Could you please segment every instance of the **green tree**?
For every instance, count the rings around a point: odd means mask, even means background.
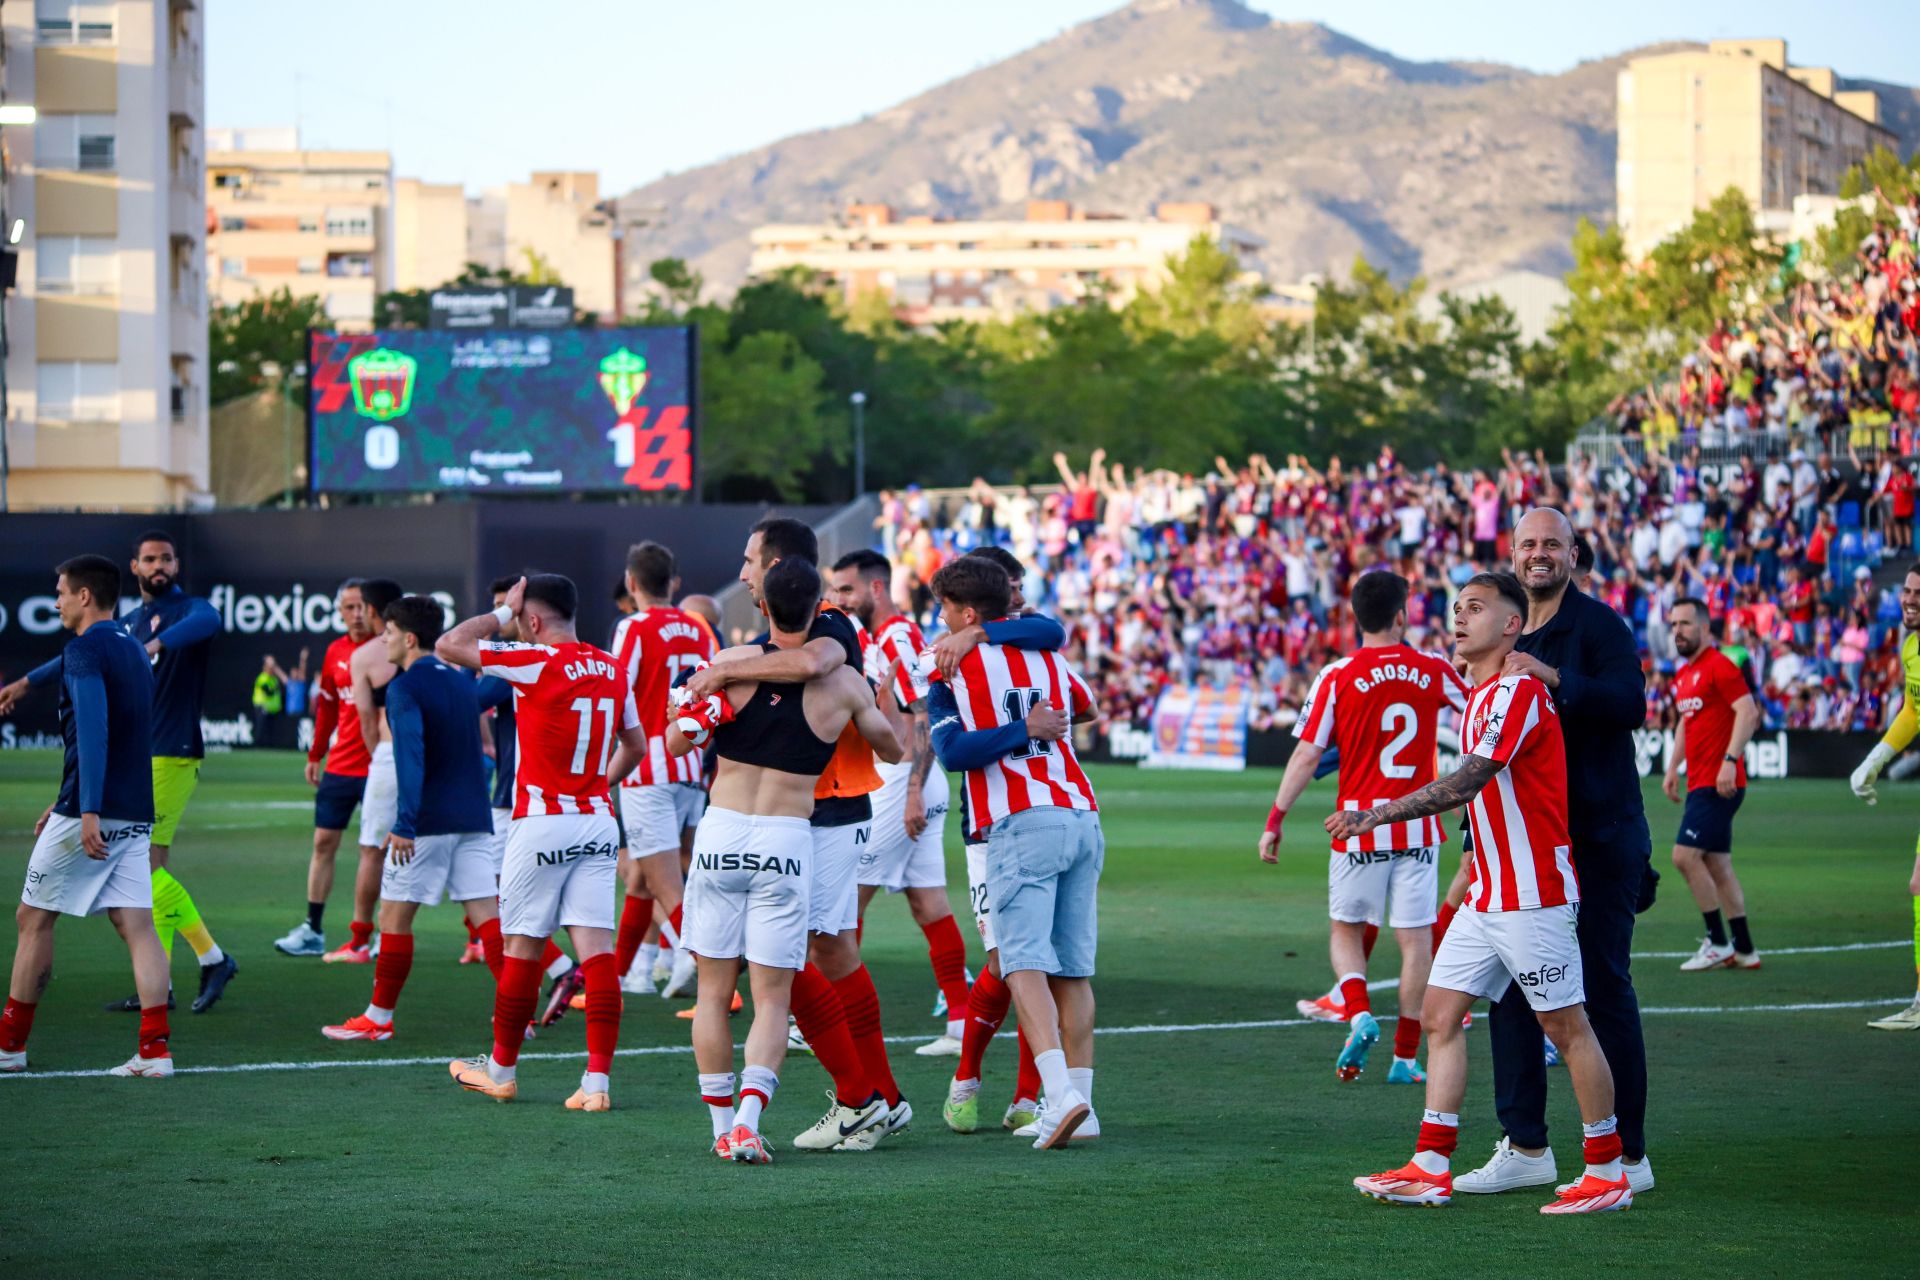
[[[715,496],[788,500],[806,496],[802,480],[819,459],[837,457],[842,448],[830,434],[829,421],[823,411],[822,370],[791,334],[768,330],[736,334],[727,312],[712,306],[698,308],[686,318],[699,325],[702,376],[701,463],[708,491]]]
[[[704,278],[682,259],[670,257],[653,261],[648,268],[649,278],[659,287],[670,310],[683,312],[697,304],[705,286]]]
[[[1861,164],[1851,167],[1841,184],[1842,201],[1832,225],[1819,236],[1816,247],[1821,264],[1830,276],[1850,276],[1858,270],[1857,256],[1862,241],[1872,230],[1875,222],[1885,220],[1886,210],[1876,208],[1875,195],[1894,205],[1903,205],[1910,194],[1920,189],[1920,155],[1905,163],[1885,147],[1877,147]]]
[[[306,335],[308,328],[326,329],[332,326],[319,297],[296,297],[284,287],[270,294],[257,296],[235,304],[214,306],[209,319],[210,402],[217,406],[271,385],[305,404],[305,378],[296,372],[307,360]]]

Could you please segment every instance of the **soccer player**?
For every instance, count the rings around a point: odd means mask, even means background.
[[[909,722],[910,759],[878,769],[882,787],[873,795],[873,834],[856,867],[860,918],[877,891],[905,892],[909,910],[927,941],[930,962],[948,1012],[945,1034],[914,1050],[919,1056],[957,1056],[961,1053],[967,1000],[966,948],[948,901],[943,834],[951,795],[945,772],[934,768],[926,711],[926,680],[918,665],[928,646],[919,628],[894,608],[890,593],[892,570],[887,558],[866,549],[842,557],[832,568],[831,603],[857,619],[872,637],[865,654],[866,676]]]
[[[609,1072],[618,1037],[620,998],[612,957],[617,833],[607,785],[631,769],[646,746],[631,693],[611,655],[576,638],[577,588],[560,575],[541,574],[518,580],[495,611],[466,620],[437,640],[434,653],[443,661],[501,678],[514,686],[517,745],[515,804],[500,876],[500,917],[505,958],[496,989],[492,1054],[449,1062],[450,1075],[464,1088],[506,1103],[517,1095],[516,1066],[525,1031],[538,999],[543,950],[556,929],[567,928],[574,942],[585,990],[587,1069],[566,1107],[584,1111],[610,1110]],[[508,643],[489,638],[516,621],[524,642]]]
[[[985,642],[967,653],[952,678],[929,692],[934,746],[944,767],[965,769],[971,821],[987,834],[987,876],[1002,970],[1033,1052],[1044,1094],[1035,1126],[1035,1149],[1052,1149],[1099,1132],[1092,1110],[1094,1001],[1091,985],[1097,940],[1097,888],[1105,848],[1093,791],[1067,740],[1032,737],[1026,719],[1040,703],[1071,710],[1073,720],[1095,718],[1091,691],[1057,652],[1031,654]],[[981,557],[962,557],[941,568],[930,584],[949,630],[956,632],[1007,616],[1012,602],[1006,571]]]
[[[1731,862],[1732,822],[1744,799],[1747,778],[1743,752],[1762,715],[1743,674],[1713,643],[1711,619],[1705,601],[1687,596],[1669,608],[1668,625],[1676,651],[1687,662],[1676,675],[1673,687],[1680,722],[1662,785],[1668,800],[1680,803],[1679,771],[1684,758],[1687,774],[1685,806],[1672,854],[1701,911],[1707,935],[1695,955],[1681,964],[1683,972],[1725,968],[1758,969],[1762,964],[1749,932],[1744,893]]]
[[[1899,593],[1902,622],[1907,632],[1900,646],[1904,680],[1904,703],[1881,740],[1849,779],[1854,793],[1873,805],[1877,801],[1875,783],[1883,768],[1920,733],[1920,560],[1909,566]],[[1871,1028],[1895,1031],[1920,1031],[1920,989],[1913,1002],[1905,1009],[1868,1023]],[[1913,897],[1916,985],[1920,988],[1920,851],[1918,849],[1909,888]]]
[[[385,1041],[394,1035],[394,1010],[413,963],[413,921],[421,905],[436,906],[445,896],[460,904],[481,941],[487,965],[497,978],[503,967],[502,939],[496,902],[498,876],[479,730],[479,706],[472,676],[435,657],[431,650],[444,628],[442,606],[429,597],[407,595],[383,610],[385,647],[399,673],[387,686],[385,708],[393,746],[397,783],[397,813],[388,842],[379,909],[381,951],[376,960],[372,998],[364,1013],[321,1030],[328,1039]]]
[[[325,652],[315,684],[315,723],[305,771],[307,783],[315,787],[314,836],[307,885],[307,918],[274,943],[275,949],[285,955],[318,957],[326,954],[323,920],[326,902],[333,884],[336,855],[347,825],[363,800],[370,757],[350,694],[352,654],[373,637],[374,629],[362,599],[360,579],[347,579],[336,592],[336,609],[344,634],[333,641]]]
[[[1012,993],[1003,980],[992,922],[991,896],[986,879],[986,838],[970,821],[965,787],[958,792],[971,907],[987,958],[969,990],[961,1052],[942,1115],[952,1130],[968,1134],[978,1128],[978,1095],[983,1073],[984,1054],[1011,1009]],[[1003,547],[985,546],[966,553],[998,565],[1009,575],[1009,618],[941,637],[930,653],[936,668],[950,675],[963,657],[982,641],[1035,650],[1057,650],[1065,644],[1065,632],[1058,622],[1030,610],[1023,595],[1024,565]],[[1002,1119],[1002,1128],[1019,1133],[1037,1120],[1040,1081],[1024,1031],[1019,1029],[1015,1093]],[[1028,718],[1032,737],[1055,740],[1067,733],[1068,717],[1052,706],[1037,706]]]
[[[194,792],[205,751],[201,727],[201,707],[211,640],[220,630],[220,616],[205,599],[189,596],[179,587],[180,561],[172,535],[157,529],[139,535],[130,568],[141,593],[142,605],[120,621],[122,628],[144,645],[154,668],[152,764],[155,818],[150,848],[155,926],[169,961],[176,932],[187,938],[198,956],[201,980],[191,1011],[201,1014],[218,1002],[239,966],[213,939],[186,888],[168,871],[168,856],[184,812]],[[60,662],[56,659],[26,676],[28,683],[50,683],[58,678]],[[109,1011],[138,1013],[142,1005],[137,994],[106,1005]]]
[[[1465,711],[1467,687],[1447,659],[1406,646],[1408,580],[1387,570],[1364,573],[1352,587],[1351,605],[1363,647],[1318,673],[1293,732],[1299,741],[1285,770],[1258,849],[1263,862],[1277,863],[1284,819],[1310,782],[1325,750],[1336,746],[1341,760],[1337,806],[1344,811],[1371,808],[1417,791],[1434,780],[1436,743],[1442,711]],[[1366,984],[1363,930],[1390,922],[1402,953],[1399,1004],[1388,1083],[1417,1084],[1426,1080],[1416,1059],[1420,1032],[1419,1013],[1432,960],[1439,846],[1446,841],[1444,825],[1433,816],[1376,828],[1370,840],[1335,841],[1329,859],[1330,955],[1351,1031],[1335,1060],[1338,1080],[1357,1080],[1380,1033]]]
[[[773,1097],[786,1051],[786,1018],[793,981],[808,966],[810,875],[815,848],[808,818],[815,804],[815,784],[849,725],[887,762],[901,759],[901,745],[864,679],[847,664],[835,664],[826,675],[800,685],[767,681],[730,683],[724,692],[688,706],[672,723],[667,748],[682,759],[710,736],[719,761],[711,809],[697,831],[687,895],[685,949],[697,956],[699,986],[693,1032],[700,1089],[713,1121],[715,1154],[746,1164],[772,1160],[759,1131],[762,1113]],[[759,589],[770,621],[771,648],[792,650],[805,644],[820,602],[822,581],[810,560],[789,556],[766,570]],[[737,1111],[727,1010],[744,958],[755,1002]],[[877,1098],[861,1111],[842,1141],[885,1123],[887,1107]],[[763,651],[758,646],[724,652],[722,659],[750,657]]]
[[[792,983],[791,1006],[797,1028],[833,1082],[830,1107],[817,1123],[794,1139],[796,1148],[863,1151],[910,1126],[913,1113],[892,1072],[886,1048],[877,991],[860,956],[856,873],[859,851],[871,836],[871,795],[880,785],[872,748],[850,725],[817,783],[811,821],[814,848],[809,894],[810,962]],[[736,682],[804,683],[823,677],[840,664],[863,670],[862,648],[853,622],[840,610],[822,604],[803,645],[717,663],[692,675],[686,687],[689,700],[705,699]],[[801,559],[818,568],[818,543],[813,530],[798,520],[771,517],[753,526],[744,551],[740,579],[764,611],[762,588],[765,572],[785,559]],[[867,1117],[876,1093],[886,1106],[885,1125],[871,1124]]]
[[[1462,732],[1462,763],[1454,773],[1387,805],[1331,813],[1324,824],[1336,841],[1364,837],[1381,826],[1433,816],[1469,802],[1475,872],[1468,907],[1457,914],[1434,960],[1423,1008],[1429,1055],[1426,1107],[1413,1160],[1401,1168],[1353,1180],[1361,1192],[1392,1203],[1445,1205],[1452,1201],[1451,1165],[1467,1081],[1467,1056],[1461,1018],[1476,998],[1496,999],[1517,983],[1543,1029],[1556,1043],[1572,1077],[1585,1131],[1586,1173],[1541,1209],[1548,1214],[1597,1212],[1628,1208],[1633,1194],[1621,1167],[1612,1074],[1584,1013],[1581,951],[1574,933],[1579,897],[1567,827],[1565,750],[1555,705],[1543,682],[1531,674],[1503,674],[1503,667],[1526,622],[1529,599],[1517,579],[1504,573],[1479,573],[1462,588],[1454,607],[1456,648],[1474,682]]]
[[[353,653],[349,665],[349,695],[354,706],[362,742],[369,755],[366,786],[360,808],[359,859],[354,888],[354,910],[348,942],[321,957],[326,963],[373,963],[374,917],[385,866],[385,846],[397,813],[397,786],[391,733],[384,710],[387,687],[399,671],[388,658],[384,630],[384,611],[403,596],[399,583],[386,579],[368,579],[361,583],[361,597],[374,634]]]
[[[631,852],[626,868],[625,891],[614,961],[625,992],[651,995],[655,989],[652,973],[661,948],[643,941],[658,914],[668,946],[678,946],[683,889],[681,855],[690,845],[705,805],[702,755],[698,747],[680,756],[668,752],[666,741],[669,693],[677,677],[713,660],[715,649],[705,625],[670,604],[678,584],[673,552],[650,540],[629,549],[625,571],[626,589],[638,607],[616,625],[613,650],[634,694],[648,746],[639,766],[624,780],[618,793]],[[665,992],[671,995],[692,981],[693,958],[683,948]]]
[[[17,918],[18,936],[7,1001],[0,1013],[0,1072],[27,1070],[26,1046],[39,1000],[52,974],[55,923],[60,915],[87,916],[105,912],[127,944],[141,1005],[137,1052],[112,1075],[164,1078],[173,1074],[168,1013],[168,965],[153,922],[149,845],[154,817],[151,707],[153,683],[148,654],[113,619],[119,591],[119,567],[104,557],[83,554],[58,566],[55,604],[63,626],[75,634],[60,657],[63,770],[58,798],[38,820]]]

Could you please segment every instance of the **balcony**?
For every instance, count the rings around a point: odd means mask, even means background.
[[[168,93],[169,115],[172,120],[200,124],[204,115],[204,86],[201,48],[198,40],[190,37],[176,36],[168,63]]]
[[[195,280],[184,287],[173,290],[170,295],[169,316],[170,353],[176,356],[204,360],[206,355],[207,319],[204,300],[199,282]]]
[[[205,194],[203,188],[189,176],[177,169],[168,187],[168,225],[170,239],[198,242],[204,239],[206,224]],[[186,173],[196,175],[199,169],[196,164]]]

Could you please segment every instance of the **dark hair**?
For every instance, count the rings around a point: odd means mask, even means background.
[[[1697,597],[1688,596],[1676,599],[1670,609],[1682,606],[1691,606],[1696,610],[1700,618],[1711,625],[1711,617],[1708,605],[1705,601]]]
[[[381,578],[371,578],[363,581],[360,585],[363,602],[376,616],[384,619],[385,610],[405,594],[403,588],[393,580]]]
[[[1508,572],[1479,572],[1472,577],[1463,585],[1488,587],[1498,592],[1508,603],[1512,604],[1523,619],[1527,616],[1529,608],[1528,595],[1517,577]]]
[[[141,547],[150,542],[161,542],[167,544],[178,558],[178,547],[173,535],[164,530],[155,528],[141,533],[135,540],[133,544],[133,554],[137,559]]]
[[[524,600],[541,604],[559,616],[562,621],[570,623],[576,618],[578,606],[578,592],[574,583],[562,574],[527,574]]]
[[[1920,574],[1920,560],[1916,560],[1907,568],[1906,573],[1910,575]]]
[[[417,595],[409,595],[396,600],[383,611],[383,620],[402,632],[414,635],[422,651],[431,652],[435,642],[444,631],[444,611],[438,602],[429,597]]]
[[[1584,535],[1576,533],[1573,540],[1573,571],[1575,575],[1591,571],[1595,563],[1595,554],[1593,548]]]
[[[631,594],[628,590],[624,576],[615,581],[610,598],[617,604],[624,600],[630,600]]]
[[[937,599],[976,609],[984,618],[999,618],[1005,616],[1011,606],[1011,582],[1006,572],[996,563],[983,557],[964,556],[951,561],[935,573],[930,587]]]
[[[653,599],[667,599],[671,594],[672,583],[676,569],[675,558],[670,549],[654,541],[643,541],[631,547],[628,551],[625,564],[626,572],[638,585],[642,592]]]
[[[1363,633],[1380,635],[1391,627],[1394,619],[1406,605],[1410,589],[1408,581],[1399,574],[1384,570],[1374,570],[1362,574],[1351,589],[1350,603],[1356,622]]]
[[[762,584],[761,593],[773,626],[785,633],[802,633],[809,629],[822,597],[823,588],[820,574],[812,562],[798,557],[785,557],[768,569]]]
[[[489,589],[489,595],[499,595],[508,592],[519,580],[522,575],[516,574],[510,574],[493,579]]]
[[[358,577],[350,577],[343,580],[336,589],[336,596],[350,589],[358,591],[362,588],[365,580]]]
[[[69,590],[74,591],[86,590],[89,594],[94,608],[112,611],[119,597],[121,580],[120,569],[114,562],[100,555],[84,554],[69,559],[58,566],[56,572],[66,578]]]
[[[887,557],[869,549],[859,549],[843,556],[831,566],[835,572],[852,569],[858,572],[862,581],[879,581],[890,584],[892,576],[892,567]]]
[[[763,562],[798,558],[817,566],[819,558],[818,541],[814,531],[802,521],[784,517],[767,517],[755,524],[751,531],[762,536],[761,557]]]
[[[1023,580],[1026,575],[1025,566],[1011,553],[998,545],[986,545],[965,553],[969,557],[982,559],[1000,566],[1007,574],[1010,580]]]

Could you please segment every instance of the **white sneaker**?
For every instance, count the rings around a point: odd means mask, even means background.
[[[672,950],[663,949],[654,965],[650,976],[656,984],[662,984],[668,981],[672,974],[675,961],[678,953]]]
[[[1762,967],[1761,955],[1756,951],[1743,953],[1736,950],[1733,955],[1730,967],[1748,970],[1756,970]]]
[[[1905,1009],[1882,1018],[1868,1022],[1870,1028],[1894,1031],[1920,1031],[1920,995],[1916,995],[1914,1001]]]
[[[1097,1139],[1100,1135],[1100,1128],[1096,1113],[1089,1111],[1088,1115],[1068,1140],[1070,1145]],[[1012,1129],[1013,1136],[1018,1137],[1032,1138],[1037,1136],[1039,1131],[1038,1111],[1035,1111],[1035,1118]],[[1038,1104],[1029,1103],[1028,1106],[1037,1108]]]
[[[630,973],[621,979],[620,990],[627,994],[652,996],[658,992],[655,983],[650,974]]]
[[[1680,970],[1686,972],[1703,971],[1733,966],[1735,954],[1731,946],[1717,946],[1709,939],[1703,939],[1699,949],[1694,955],[1679,966]]]
[[[316,957],[326,954],[324,933],[314,931],[304,919],[285,935],[275,941],[273,945],[276,950],[286,955],[300,957],[309,956]]]
[[[797,1027],[797,1023],[790,1015],[787,1041],[788,1051],[809,1054],[813,1052],[810,1046]]]
[[[677,955],[670,975],[665,986],[660,991],[661,998],[672,998],[687,992],[694,982],[697,974],[697,958],[689,951],[682,949]]]
[[[1515,1149],[1508,1138],[1502,1136],[1491,1160],[1481,1168],[1453,1177],[1455,1191],[1477,1194],[1492,1194],[1525,1187],[1554,1184],[1557,1177],[1557,1168],[1550,1148],[1538,1156],[1529,1156]]]
[[[884,1121],[850,1137],[836,1145],[835,1150],[854,1152],[870,1151],[883,1140],[907,1129],[913,1118],[912,1108],[904,1096],[898,1105],[887,1111]]]
[[[1003,1128],[1011,1131],[1017,1136],[1033,1136],[1033,1125],[1037,1122],[1038,1108],[1038,1101],[1028,1098],[1016,1098],[1008,1107],[1003,1117]]]
[[[143,1058],[137,1054],[123,1064],[110,1070],[109,1074],[119,1077],[167,1078],[174,1074],[174,1064],[170,1055],[158,1058]]]
[[[1077,1090],[1070,1090],[1055,1103],[1052,1099],[1043,1099],[1040,1111],[1035,1123],[1034,1149],[1040,1150],[1057,1148],[1066,1144],[1085,1120],[1091,1116],[1091,1108]]]
[[[918,1056],[930,1057],[943,1056],[959,1057],[963,1048],[961,1040],[943,1034],[928,1043],[917,1047],[913,1052]]]
[[[1637,1164],[1622,1162],[1622,1169],[1632,1193],[1638,1195],[1653,1189],[1656,1184],[1651,1166],[1650,1157],[1643,1156]],[[1556,1186],[1556,1195],[1565,1193],[1574,1183],[1565,1183]]]
[[[16,1052],[0,1051],[0,1072],[7,1073],[24,1072],[27,1068],[27,1052],[23,1049]]]
[[[828,1111],[810,1128],[794,1138],[793,1147],[804,1150],[828,1150],[837,1147],[849,1138],[876,1126],[885,1126],[890,1110],[878,1095],[860,1107],[843,1106],[829,1088],[827,1093],[830,1103]]]

